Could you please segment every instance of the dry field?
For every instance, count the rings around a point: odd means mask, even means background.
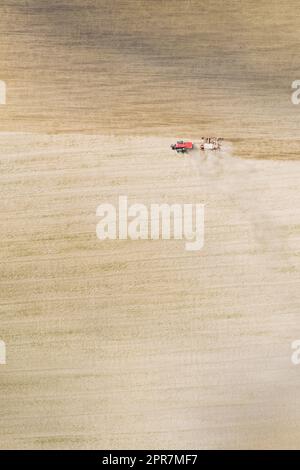
[[[291,104],[291,81],[300,79],[298,63],[300,15],[296,1],[250,1],[210,2],[187,0],[98,0],[2,1],[0,8],[0,79],[7,81],[7,104],[0,107],[0,337],[7,346],[7,365],[0,365],[0,449],[126,449],[300,448],[300,367],[291,363],[291,342],[300,338],[300,188],[299,138],[300,108]],[[185,251],[183,241],[125,240],[99,241],[96,236],[96,207],[103,202],[117,203],[118,195],[127,195],[130,203],[205,203],[205,244],[201,252]],[[223,153],[204,156],[197,151],[180,158],[168,148],[177,137],[198,138],[208,133],[226,137]]]

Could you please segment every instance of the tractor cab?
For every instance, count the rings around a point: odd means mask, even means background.
[[[177,143],[176,144],[172,144],[171,147],[172,150],[176,150],[177,153],[184,153],[191,149],[193,149],[193,143],[191,142],[177,141]]]

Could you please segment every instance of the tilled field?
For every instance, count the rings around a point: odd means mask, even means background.
[[[291,342],[300,339],[300,191],[299,140],[300,106],[291,104],[292,81],[300,79],[298,62],[300,17],[296,0],[287,5],[279,1],[121,0],[2,1],[0,8],[0,79],[7,84],[7,105],[0,105],[0,341],[6,341],[7,365],[0,365],[0,448],[70,449],[127,449],[300,448],[300,366],[293,365]],[[185,251],[185,240],[98,240],[96,209],[103,202],[117,205],[119,195],[127,196],[129,203],[205,204],[205,243],[201,251]],[[218,153],[193,151],[182,158],[169,148],[179,138],[198,140],[203,134],[224,137],[223,150]]]
[[[244,160],[234,156],[234,149],[205,157],[196,152],[184,157],[177,156],[169,148],[170,139],[93,136],[8,135],[1,135],[1,184],[2,198],[0,240],[1,248],[1,335],[7,345],[7,366],[1,366],[1,448],[199,448],[246,448],[298,447],[300,436],[299,370],[291,362],[291,343],[299,337],[299,189],[299,167],[297,162]],[[119,195],[127,195],[129,203],[205,203],[205,245],[201,251],[185,252],[184,240],[98,240],[96,236],[96,207],[103,202],[117,203]]]

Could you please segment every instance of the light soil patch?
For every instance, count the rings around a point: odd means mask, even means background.
[[[218,154],[178,156],[168,148],[173,139],[66,135],[2,134],[0,138],[1,192],[0,256],[1,266],[1,338],[6,342],[7,364],[0,367],[0,448],[15,448],[300,448],[300,370],[291,363],[291,342],[300,337],[300,263],[299,250],[300,222],[299,163],[239,159],[231,147]],[[103,202],[117,203],[118,195],[128,195],[128,202],[205,203],[205,245],[201,252],[186,252],[183,241],[99,241],[96,236],[96,207]]]

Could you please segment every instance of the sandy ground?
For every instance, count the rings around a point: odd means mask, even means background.
[[[7,343],[7,365],[0,365],[0,448],[112,448],[186,448],[300,448],[300,366],[291,365],[291,342],[300,338],[300,244],[299,140],[300,106],[291,104],[291,82],[299,78],[300,17],[298,2],[217,0],[47,0],[2,0],[0,7],[0,79],[7,83],[7,105],[0,105],[0,339]],[[186,252],[183,241],[99,241],[96,236],[96,208],[102,202],[117,203],[119,195],[126,195],[131,203],[205,203],[205,245],[201,252]],[[169,149],[177,138],[199,139],[203,134],[225,137],[224,150],[217,155],[195,151],[181,158]]]
[[[170,138],[130,138],[99,136],[57,136],[2,134],[1,139],[1,289],[1,336],[7,342],[8,358],[6,366],[1,366],[0,401],[1,428],[0,435],[1,448],[298,448],[300,441],[300,370],[291,363],[291,342],[300,337],[299,321],[300,283],[299,232],[300,203],[299,184],[300,168],[297,162],[241,160],[228,145],[222,154],[177,156],[169,148]],[[130,202],[204,203],[206,207],[205,246],[201,252],[186,252],[183,241],[99,241],[96,237],[96,207],[103,202],[116,202],[120,194],[127,195]]]

